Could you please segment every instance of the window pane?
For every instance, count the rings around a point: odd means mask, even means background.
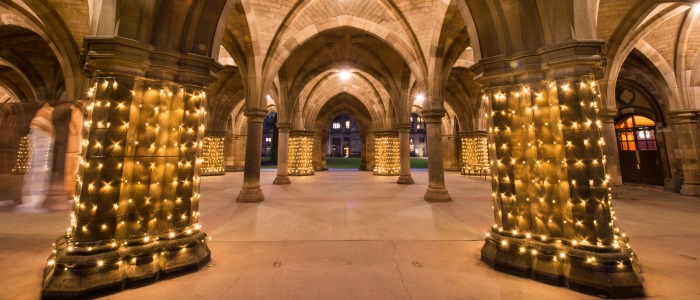
[[[628,150],[631,151],[636,151],[636,146],[634,142],[635,141],[626,142],[628,143]]]
[[[627,143],[625,142],[620,142],[620,146],[623,151],[627,151],[628,150],[627,145]]]
[[[644,151],[647,150],[647,145],[645,141],[638,141],[639,149],[640,151]]]
[[[638,126],[655,126],[655,122],[652,120],[648,118],[641,116],[634,116],[635,125]]]

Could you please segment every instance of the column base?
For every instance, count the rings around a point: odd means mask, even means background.
[[[614,200],[615,199],[629,199],[630,197],[629,193],[626,187],[624,186],[618,185],[614,185],[612,186],[611,187],[611,194]]]
[[[431,187],[429,186],[424,196],[424,200],[430,202],[448,202],[452,200],[445,186],[437,187]]]
[[[700,184],[694,183],[683,183],[680,190],[680,194],[684,195],[693,196],[700,196]]]
[[[59,238],[56,243],[55,253],[50,256],[44,271],[42,287],[42,299],[57,299],[92,298],[101,294],[122,290],[130,286],[140,286],[157,281],[164,276],[176,276],[196,271],[210,261],[211,253],[206,243],[206,233],[199,231],[181,232],[171,238],[166,234],[155,238],[149,243],[144,243],[142,238],[128,241],[122,244],[112,244],[94,245],[94,249],[73,244],[69,254],[66,237]]]
[[[283,176],[277,175],[274,180],[273,183],[275,185],[284,185],[291,184],[291,180],[290,180],[289,176]]]
[[[402,175],[398,178],[397,183],[398,184],[413,184],[415,183],[411,175]]]
[[[226,166],[225,168],[225,172],[243,172],[244,170],[244,166]]]
[[[550,239],[546,241],[540,241],[522,236],[511,236],[490,231],[481,252],[481,260],[496,270],[518,276],[531,278],[544,283],[560,286],[565,286],[572,290],[593,295],[611,298],[644,297],[644,292],[640,271],[635,256],[626,250],[590,246],[586,247],[582,246],[572,247],[568,241]]]
[[[261,202],[264,200],[264,196],[260,188],[259,187],[253,188],[249,188],[243,187],[236,199],[237,202],[246,203],[254,203]]]

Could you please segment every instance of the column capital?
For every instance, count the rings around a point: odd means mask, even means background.
[[[267,116],[269,112],[265,109],[246,109],[244,113],[244,114],[247,118],[249,123],[252,122],[262,122],[262,119],[266,117]]]
[[[487,132],[485,131],[459,131],[458,134],[461,137],[485,137],[487,136]]]
[[[142,42],[117,36],[102,37],[98,36],[86,36],[83,42],[85,62],[83,72],[87,77],[116,76],[133,78],[142,77],[147,79],[171,81],[183,85],[199,88],[207,86],[216,80],[214,74],[222,69],[222,65],[209,57],[156,48],[152,45]]]
[[[423,116],[425,122],[428,123],[441,123],[442,119],[445,115],[445,111],[443,108],[424,110],[422,110],[422,118]]]
[[[616,111],[609,110],[605,109],[598,111],[598,116],[601,121],[604,122],[614,122],[618,115],[618,112]]]
[[[292,124],[290,123],[277,123],[276,126],[278,128],[279,132],[289,133],[290,132],[292,128]]]
[[[694,123],[698,123],[698,119],[700,116],[700,111],[694,110],[678,110],[674,111],[669,111],[667,114],[669,115],[672,124],[681,124]]]
[[[409,132],[412,127],[412,124],[410,123],[400,123],[395,125],[396,128],[399,133],[404,133]]]

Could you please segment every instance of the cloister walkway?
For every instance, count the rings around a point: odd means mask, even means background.
[[[414,170],[415,185],[396,185],[396,177],[372,176],[371,172],[339,171],[318,172],[315,176],[292,178],[293,185],[273,186],[274,170],[262,170],[261,181],[266,200],[256,204],[244,204],[233,202],[242,182],[242,173],[228,173],[224,176],[203,178],[200,222],[212,239],[209,243],[213,258],[209,265],[195,274],[167,279],[155,284],[106,296],[110,299],[497,299],[590,299],[587,295],[494,271],[479,261],[479,252],[483,242],[483,233],[493,220],[490,196],[490,182],[446,172],[446,183],[454,201],[447,203],[427,203],[421,199],[427,185],[427,170]],[[630,188],[630,199],[616,200],[615,205],[621,227],[626,230],[641,260],[647,295],[661,299],[700,298],[700,260],[700,199],[643,188]],[[19,213],[0,209],[0,299],[34,299],[39,297],[42,269],[54,238],[60,234],[68,223],[69,212]]]

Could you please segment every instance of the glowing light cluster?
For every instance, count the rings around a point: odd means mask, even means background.
[[[11,171],[13,174],[22,175],[29,171],[30,163],[31,165],[30,155],[30,151],[29,138],[26,136],[22,136],[19,141],[17,153],[14,165]]]
[[[198,222],[199,215],[198,208],[201,164],[204,160],[201,155],[203,144],[206,92],[199,90],[192,91],[168,82],[135,82],[133,90],[113,77],[103,77],[94,80],[86,95],[87,110],[85,118],[77,184],[71,216],[71,226],[67,229],[64,242],[57,244],[46,266],[69,272],[73,269],[110,268],[129,265],[152,264],[156,270],[162,266],[185,261],[190,257],[199,255],[195,249],[207,242]],[[97,255],[109,251],[120,253],[91,261],[72,262],[71,255]],[[174,250],[171,242],[161,245],[161,241],[184,239],[182,246]],[[128,249],[146,246],[132,257]],[[216,139],[215,143],[224,143]]]
[[[477,134],[469,134],[471,135],[461,137],[462,151],[462,159],[463,165],[462,170],[462,174],[467,175],[467,174],[474,175],[481,175],[490,173],[490,169],[487,142],[487,138],[485,134],[481,135]]]
[[[623,232],[617,227],[605,167],[604,143],[598,118],[600,95],[597,82],[591,76],[560,82],[545,82],[541,88],[521,86],[485,90],[482,99],[487,104],[488,136],[491,165],[493,172],[493,202],[496,222],[486,236],[497,235],[502,248],[523,249],[522,253],[542,253],[534,251],[543,244],[560,243],[562,249],[573,247],[584,249],[625,249],[630,260],[634,255]],[[553,256],[555,260],[566,257],[566,252],[559,256]],[[595,264],[595,259],[586,262]]]
[[[202,150],[202,156],[203,160],[201,169],[200,170],[202,176],[213,175],[221,175],[225,174],[224,159],[224,150],[225,136],[221,135],[216,136],[205,133]]]
[[[290,176],[305,176],[314,174],[312,160],[313,138],[312,133],[307,132],[291,131],[289,138],[289,162],[288,171]]]
[[[373,174],[376,175],[400,175],[400,161],[399,142],[399,138],[397,134],[389,133],[374,133],[378,135],[375,138],[375,166]]]

